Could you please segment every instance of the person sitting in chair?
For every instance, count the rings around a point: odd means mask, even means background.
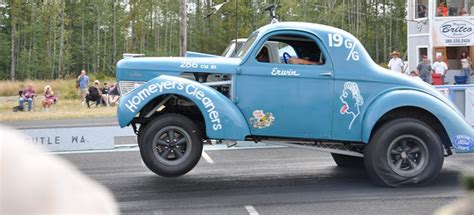
[[[23,89],[25,90],[20,91],[19,107],[22,112],[24,109],[24,102],[28,102],[28,111],[31,111],[32,107],[33,101],[34,96],[36,96],[34,88],[32,83],[30,83],[27,88]]]
[[[48,112],[50,107],[56,102],[57,98],[58,97],[54,95],[54,92],[51,87],[52,86],[46,85],[44,89],[44,98],[42,102],[43,108],[44,111]]]
[[[119,88],[117,84],[118,83],[114,83],[110,89],[109,91],[109,95],[108,100],[110,105],[113,106],[118,103],[118,102],[120,98],[120,93],[118,89]]]
[[[109,101],[108,96],[109,98],[109,93],[110,87],[108,87],[107,83],[104,83],[104,86],[101,91],[102,92],[101,101],[102,105],[107,106],[108,108],[109,104]]]

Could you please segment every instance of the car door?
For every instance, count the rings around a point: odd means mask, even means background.
[[[331,138],[333,98],[333,80],[334,74],[332,62],[325,47],[315,35],[309,33],[297,31],[276,31],[262,38],[244,61],[238,74],[235,78],[235,94],[237,104],[248,121],[252,135],[263,136],[320,139],[327,139]],[[274,38],[289,38],[288,43],[293,38],[301,40],[305,39],[308,44],[312,42],[320,48],[320,55],[324,56],[324,65],[307,65],[289,64],[278,62],[260,62],[255,59],[263,45]],[[304,45],[296,48],[303,49]]]

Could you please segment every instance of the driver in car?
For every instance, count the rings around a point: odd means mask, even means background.
[[[317,62],[308,60],[301,58],[293,57],[295,58],[289,58],[288,60],[288,64],[292,64],[309,65],[319,65],[323,64],[322,60],[321,60]],[[269,57],[268,51],[267,47],[262,47],[256,58],[258,60],[256,61],[268,63],[270,62]]]
[[[324,63],[322,61],[316,62],[300,58],[290,58],[289,60],[288,58],[288,63],[290,64],[294,64],[311,65],[320,65]]]
[[[268,63],[270,62],[269,60],[269,56],[267,47],[263,47],[256,57],[257,61],[262,62]]]

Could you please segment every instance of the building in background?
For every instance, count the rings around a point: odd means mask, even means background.
[[[408,36],[408,71],[414,70],[424,54],[432,61],[436,60],[436,56],[441,55],[448,66],[448,71],[447,80],[450,84],[454,84],[454,75],[461,75],[460,55],[464,50],[474,61],[474,0],[408,0],[408,20],[407,24]]]

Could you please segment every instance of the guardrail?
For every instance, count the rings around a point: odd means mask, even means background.
[[[454,103],[465,117],[465,118],[470,125],[474,127],[474,84],[465,84],[461,85],[441,85],[433,86],[436,88],[443,94],[452,102]]]

